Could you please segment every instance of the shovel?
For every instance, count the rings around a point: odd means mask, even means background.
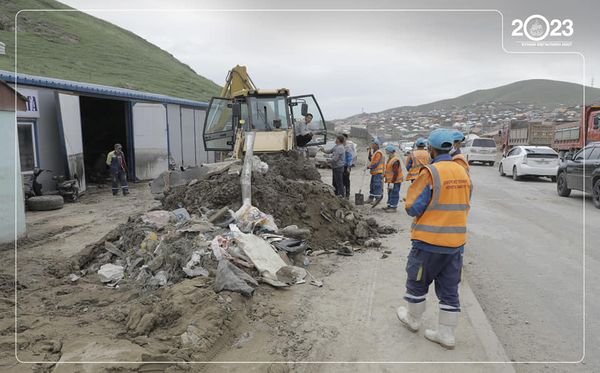
[[[366,171],[366,168],[363,172],[361,183],[361,188],[360,188],[358,193],[355,193],[355,205],[363,205],[364,203],[364,196],[362,193],[362,188],[364,185],[364,181],[367,169]]]

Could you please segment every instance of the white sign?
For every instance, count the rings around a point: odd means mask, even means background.
[[[27,118],[39,118],[39,104],[38,91],[30,89],[23,89],[19,88],[18,90],[20,94],[21,94],[27,98],[26,107],[26,111],[19,111],[17,114],[18,117]]]

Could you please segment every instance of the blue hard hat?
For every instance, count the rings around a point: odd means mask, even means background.
[[[381,145],[381,141],[378,139],[380,138],[374,137],[373,136],[372,143],[377,145],[379,146]]]
[[[387,152],[392,153],[396,151],[396,148],[392,145],[388,145],[388,147],[387,145],[385,149],[386,151]]]
[[[429,138],[429,145],[434,148],[441,150],[449,150],[452,148],[454,141],[454,135],[453,131],[448,130],[444,129],[438,129],[431,132]]]
[[[426,139],[422,138],[418,138],[415,143],[415,146],[418,147],[423,147],[427,145],[427,143]]]
[[[463,142],[465,139],[465,137],[463,133],[457,130],[453,130],[455,131],[452,131],[452,135],[455,142],[456,141]]]

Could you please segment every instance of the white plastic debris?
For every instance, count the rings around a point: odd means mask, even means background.
[[[277,281],[277,271],[287,265],[273,249],[270,244],[263,239],[253,234],[246,234],[240,231],[238,227],[234,225],[230,225],[230,229],[236,242],[242,250],[254,265],[261,275],[263,277],[272,280]]]
[[[269,168],[268,164],[260,160],[261,159],[257,156],[253,156],[252,161],[252,171],[264,174],[268,172]]]
[[[271,215],[264,213],[254,206],[245,203],[239,210],[235,212],[234,217],[237,225],[242,232],[253,232],[256,226],[258,226],[266,230],[274,232],[278,230],[276,223]]]
[[[124,274],[124,269],[122,266],[111,264],[113,263],[109,263],[101,266],[99,270],[98,269],[98,274],[100,278],[103,283],[114,283],[119,281],[123,278]]]
[[[206,269],[200,266],[201,257],[203,253],[199,251],[195,251],[192,255],[190,260],[186,264],[186,266],[182,268],[188,277],[194,277],[201,276],[208,277],[210,273]]]
[[[186,221],[191,219],[191,217],[187,210],[184,208],[179,208],[172,211],[171,212],[175,215],[177,223],[178,222]]]

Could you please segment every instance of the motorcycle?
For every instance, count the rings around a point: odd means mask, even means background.
[[[34,168],[32,175],[26,175],[23,186],[25,199],[36,196],[42,196],[43,192],[42,191],[42,184],[37,181],[38,177],[44,172],[50,172],[52,171],[39,168]]]
[[[64,176],[60,175],[61,176],[53,176],[52,178],[56,183],[56,188],[58,192],[63,198],[66,201],[77,202],[79,198],[79,185],[80,183],[78,178],[67,180],[66,181]]]

